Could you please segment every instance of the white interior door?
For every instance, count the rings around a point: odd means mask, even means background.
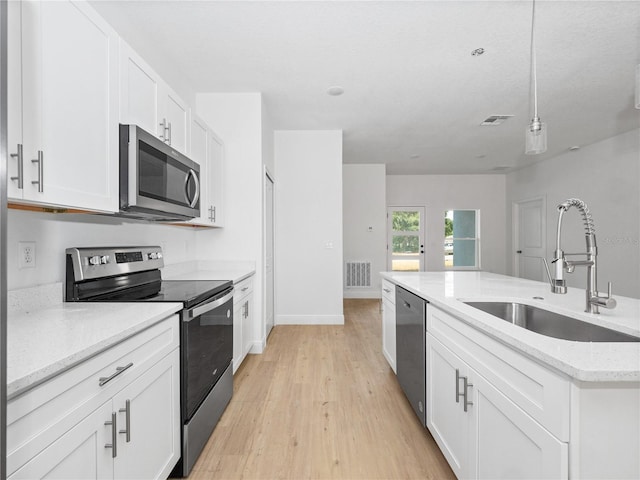
[[[424,207],[406,206],[396,206],[387,208],[387,232],[388,236],[387,247],[388,269],[394,271],[425,271],[424,252],[424,244],[425,240],[424,229],[424,223],[425,211]]]
[[[266,320],[265,325],[265,336],[267,338],[274,324],[274,272],[273,268],[274,260],[274,184],[273,180],[268,173],[265,173],[265,241],[265,316]]]
[[[543,197],[514,203],[513,209],[514,215],[513,227],[514,231],[514,256],[515,276],[540,281],[546,281],[546,276],[542,259],[545,255],[546,249],[546,203]]]

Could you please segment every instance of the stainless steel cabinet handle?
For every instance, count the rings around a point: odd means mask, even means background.
[[[166,118],[163,118],[162,122],[158,123],[161,128],[161,130],[159,134],[159,138],[163,140],[166,144],[167,140],[167,134],[166,136],[167,128],[167,122]]]
[[[17,144],[17,153],[13,154],[13,153],[9,155],[13,158],[17,158],[17,165],[18,171],[17,176],[9,177],[13,181],[17,180],[18,185],[18,189],[23,189],[23,181],[24,177],[23,172],[23,144]]]
[[[247,290],[248,290],[249,287],[243,287],[241,290],[241,292],[243,292]]]
[[[130,362],[130,363],[123,367],[116,367],[116,372],[115,372],[111,375],[107,377],[100,377],[99,380],[99,386],[102,386],[109,382],[125,371],[133,366],[133,362]]]
[[[41,193],[43,192],[43,151],[38,150],[38,158],[30,160],[33,163],[38,163],[38,180],[30,182],[33,184],[38,186],[38,192]]]
[[[212,213],[213,211],[212,215],[213,219],[212,217],[212,222],[216,223],[216,208],[214,205],[212,208]]]
[[[391,293],[391,290],[386,288],[383,288],[383,292],[384,291],[387,293]]]
[[[172,139],[172,126],[171,122],[168,122],[168,144],[171,145]]]
[[[121,434],[125,434],[126,442],[129,443],[131,438],[130,417],[131,413],[130,406],[130,401],[128,398],[125,402],[125,408],[120,408],[118,412],[125,413],[125,429],[118,432]]]
[[[460,378],[459,369],[456,369],[455,374],[456,372],[456,403],[459,403],[459,398],[461,395],[459,391],[459,384]]]
[[[116,458],[117,454],[117,413],[112,411],[111,421],[105,421],[104,424],[105,426],[112,425],[112,443],[109,444],[105,444],[105,448],[112,448],[112,458]]]

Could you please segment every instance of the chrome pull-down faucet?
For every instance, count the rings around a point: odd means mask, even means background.
[[[597,288],[597,248],[594,223],[590,212],[585,202],[578,199],[572,198],[558,205],[557,209],[559,213],[558,217],[556,247],[553,260],[555,277],[552,278],[547,261],[543,258],[552,293],[563,294],[567,292],[566,280],[564,278],[564,270],[572,274],[576,266],[587,266],[586,306],[585,312],[599,314],[599,307],[613,309],[616,305],[616,301],[612,296],[611,282],[608,283],[608,293],[605,297],[600,295]],[[582,215],[585,229],[587,251],[583,253],[565,253],[561,248],[561,231],[563,214],[573,206],[577,208]],[[586,260],[568,260],[566,256],[586,255]]]

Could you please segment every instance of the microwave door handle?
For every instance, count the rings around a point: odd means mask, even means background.
[[[221,298],[192,308],[186,311],[185,320],[183,321],[188,322],[199,316],[212,310],[222,305],[228,301],[233,298],[233,288],[230,292]]]
[[[185,198],[190,207],[194,208],[198,201],[200,193],[200,183],[198,177],[196,173],[193,169],[190,169],[185,178],[184,188]],[[193,199],[189,199],[189,191],[188,187],[190,178],[194,179],[196,190],[195,188],[195,193]]]

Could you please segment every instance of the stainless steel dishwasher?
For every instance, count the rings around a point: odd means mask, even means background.
[[[397,377],[401,387],[415,412],[423,425],[426,426],[426,389],[425,336],[427,302],[421,298],[396,285],[396,351]]]

